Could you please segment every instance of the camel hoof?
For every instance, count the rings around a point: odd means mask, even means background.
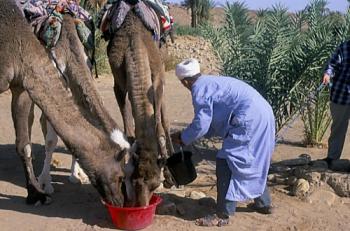
[[[47,194],[52,194],[54,193],[54,189],[51,183],[52,179],[50,175],[48,176],[46,176],[42,174],[38,177],[38,181],[41,187],[45,192]]]
[[[47,194],[43,200],[39,200],[33,205],[37,207],[38,206],[43,205],[47,205],[51,204],[53,200],[52,200],[51,196],[48,195]]]
[[[84,184],[89,184],[90,182],[88,177],[84,177],[82,178],[81,179],[81,183]]]
[[[69,181],[74,184],[76,184],[81,183],[80,179],[76,176],[74,175],[70,175],[69,177]]]
[[[35,205],[36,206],[41,204],[42,205],[46,205],[52,203],[52,199],[51,196],[41,192],[37,191],[34,186],[30,185],[27,187],[28,193],[28,195],[26,199],[26,203],[31,205]]]
[[[82,169],[80,169],[78,174],[81,182],[82,184],[86,184],[90,183],[89,179],[88,177]]]
[[[89,178],[84,174],[79,173],[78,175],[70,175],[69,177],[69,181],[74,184],[78,184],[80,183],[82,184],[86,184],[90,183]]]
[[[50,195],[54,193],[54,189],[52,185],[51,186],[51,182],[50,184],[45,184],[43,188],[44,188],[45,193]]]

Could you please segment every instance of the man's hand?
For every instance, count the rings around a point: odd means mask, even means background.
[[[330,82],[330,76],[328,74],[324,74],[323,78],[323,82],[321,82],[325,85],[328,85]]]
[[[183,143],[181,139],[181,131],[178,131],[172,134],[171,135],[172,142],[178,144],[183,145]]]

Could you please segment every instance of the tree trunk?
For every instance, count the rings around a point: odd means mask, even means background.
[[[195,6],[192,6],[191,9],[191,26],[194,28],[198,27],[197,26],[197,12],[196,12],[197,10]]]

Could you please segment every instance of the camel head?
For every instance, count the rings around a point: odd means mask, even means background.
[[[157,158],[151,158],[155,155],[154,150],[151,151],[144,148],[140,150],[140,145],[134,145],[138,142],[135,142],[131,149],[131,158],[126,165],[132,166],[132,173],[129,178],[131,179],[129,189],[133,193],[128,193],[128,200],[126,203],[127,206],[143,206],[148,205],[154,191],[159,187],[160,183],[160,173],[161,169],[157,160]],[[128,190],[128,186],[126,183],[127,188]]]
[[[105,158],[99,165],[91,181],[93,185],[97,190],[104,201],[110,204],[121,207],[124,205],[124,198],[125,196],[122,189],[122,185],[125,179],[124,168],[125,165],[123,161],[129,150],[124,149],[115,155],[109,156]]]
[[[96,156],[99,160],[93,161],[97,166],[89,169],[93,169],[93,173],[86,171],[89,175],[92,185],[97,189],[101,196],[104,201],[113,205],[122,207],[128,199],[129,195],[127,190],[124,186],[132,173],[133,173],[133,169],[130,165],[132,156],[129,143],[126,140],[123,133],[117,129],[112,132],[111,136],[112,146],[112,154],[108,154],[111,152]]]

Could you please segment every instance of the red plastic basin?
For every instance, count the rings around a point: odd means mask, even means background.
[[[145,228],[151,224],[152,224],[153,219],[157,205],[162,202],[162,198],[159,196],[154,194],[152,197],[148,206],[140,207],[118,207],[105,203],[105,205],[107,208],[114,224],[117,229],[130,230],[137,230]]]

